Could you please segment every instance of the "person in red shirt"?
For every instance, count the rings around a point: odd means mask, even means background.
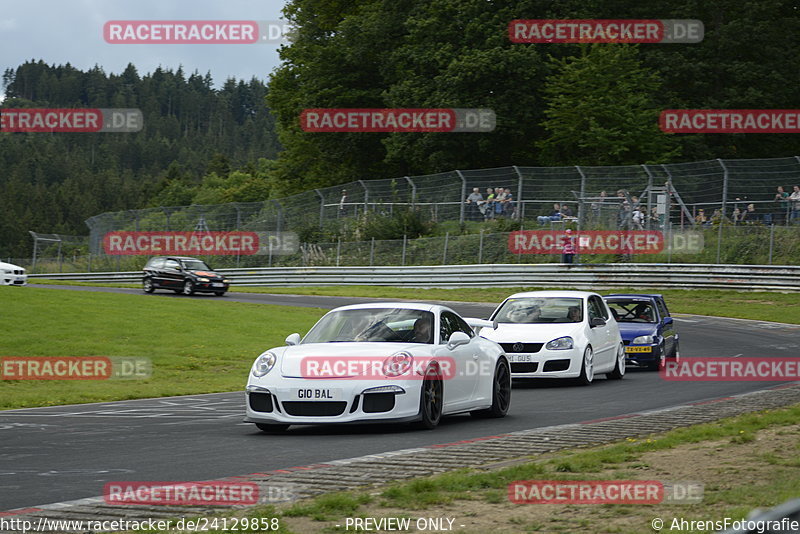
[[[566,229],[566,236],[562,240],[562,263],[572,264],[574,256],[576,253],[575,239],[573,235],[571,229]]]

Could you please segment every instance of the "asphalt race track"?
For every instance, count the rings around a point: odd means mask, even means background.
[[[728,396],[778,385],[774,382],[666,382],[653,372],[630,370],[623,381],[608,381],[599,376],[591,386],[581,387],[555,382],[515,383],[510,414],[503,420],[479,420],[466,416],[448,417],[433,431],[416,431],[403,426],[366,425],[293,427],[284,435],[264,435],[252,425],[242,423],[244,394],[240,392],[17,410],[0,412],[0,511],[101,495],[105,483],[113,481],[182,481],[205,480],[299,466],[395,450],[494,435],[511,431],[592,420]],[[695,316],[677,317],[682,357],[791,357],[800,353],[800,326]],[[140,290],[65,286],[62,289],[140,294],[143,298],[191,298],[328,308],[375,299],[230,293],[222,299],[211,296],[184,297],[164,292],[144,296]],[[487,317],[493,305],[454,303],[450,306],[464,316]],[[475,290],[465,290],[465,299]],[[244,385],[247,370],[241,374]],[[37,286],[56,289],[61,286]]]

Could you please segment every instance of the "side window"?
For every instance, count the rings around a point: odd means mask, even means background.
[[[602,298],[596,297],[591,297],[595,302],[601,317],[607,321],[609,318],[609,313],[606,305]]]
[[[659,314],[660,315],[662,320],[666,317],[669,317],[669,313],[667,309],[663,300],[661,299],[656,299],[656,303]]]
[[[466,333],[471,338],[475,336],[475,334],[471,327],[459,316],[454,316],[455,321],[458,326],[457,330]]]
[[[167,269],[170,269],[179,270],[179,265],[177,261],[172,259],[167,259],[165,262],[165,266],[163,266]]]
[[[155,269],[162,269],[164,266],[165,259],[163,258],[155,258],[150,261],[149,267]]]
[[[600,318],[605,319],[604,315],[601,310],[603,309],[597,305],[596,297],[591,296],[593,297],[589,297],[588,304],[588,312],[590,321],[595,318]]]
[[[440,317],[440,344],[446,344],[453,332],[458,331],[458,325],[455,316],[451,313],[447,312],[443,312]]]

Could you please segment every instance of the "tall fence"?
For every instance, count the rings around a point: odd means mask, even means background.
[[[753,205],[744,218],[768,224],[789,224],[800,209],[800,187],[795,201],[775,202],[776,187],[783,186],[789,195],[800,182],[800,161],[799,157],[741,160],[715,160],[659,165],[545,167],[509,167],[474,170],[456,170],[430,175],[356,181],[332,187],[316,189],[288,197],[260,202],[154,208],[106,213],[88,219],[91,252],[102,253],[102,237],[109,231],[279,231],[306,229],[310,226],[329,228],[371,212],[390,214],[399,208],[411,208],[433,221],[481,221],[497,217],[530,220],[551,213],[554,204],[565,205],[584,227],[591,223],[592,205],[601,202],[612,211],[617,207],[617,191],[623,190],[628,201],[635,196],[649,215],[655,205],[655,194],[666,193],[669,198],[668,220],[684,227],[714,216],[716,210],[734,223]],[[489,214],[465,201],[475,188],[485,198],[487,188],[510,189],[512,201],[490,207]]]

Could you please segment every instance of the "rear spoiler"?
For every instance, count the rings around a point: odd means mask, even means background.
[[[488,328],[497,329],[498,325],[497,321],[491,321],[482,319],[474,318],[464,318],[465,322],[471,327],[478,329],[479,328]]]

